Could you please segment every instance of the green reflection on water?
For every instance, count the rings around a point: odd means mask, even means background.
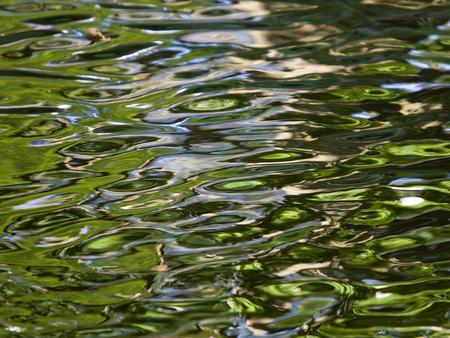
[[[3,227],[0,239],[0,336],[8,338],[125,337],[302,337],[306,338],[417,337],[449,337],[449,167],[449,4],[445,1],[215,1],[22,1],[6,0],[1,3],[0,68],[0,215]]]

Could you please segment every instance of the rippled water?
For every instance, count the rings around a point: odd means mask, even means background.
[[[450,44],[450,0],[389,0],[215,1],[18,1],[2,0],[0,8],[0,193],[1,234],[0,245],[0,337],[308,337],[449,337],[449,264]]]

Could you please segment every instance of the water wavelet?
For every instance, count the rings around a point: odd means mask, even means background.
[[[23,41],[21,40],[31,39],[48,36],[55,35],[61,32],[57,30],[53,30],[41,29],[39,30],[35,30],[23,31],[0,36],[0,45],[9,45],[17,43]]]
[[[224,111],[233,110],[237,108],[241,108],[246,106],[245,101],[239,99],[239,97],[234,96],[225,96],[221,97],[212,97],[203,99],[195,100],[191,102],[184,103],[181,105],[172,109],[175,112],[195,112],[209,112]]]
[[[103,59],[126,58],[137,53],[147,51],[151,48],[156,46],[158,44],[152,43],[137,43],[135,44],[123,44],[98,51],[83,53],[79,53],[75,54],[77,59],[82,60],[80,61]]]
[[[25,1],[20,3],[13,3],[2,6],[1,8],[7,11],[14,12],[30,12],[53,11],[59,11],[72,10],[78,7],[74,4],[68,4],[57,2],[48,2],[44,3],[30,2]]]
[[[72,49],[78,49],[89,44],[89,40],[77,38],[67,37],[62,37],[60,38],[55,38],[44,40],[46,39],[41,39],[32,43],[28,46],[31,50],[36,51],[48,50],[52,50],[65,49],[63,50]]]

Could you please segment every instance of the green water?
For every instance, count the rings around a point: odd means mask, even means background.
[[[450,136],[450,0],[350,0],[256,1],[210,0],[151,1],[127,0],[17,1],[1,0],[0,5],[0,286],[0,337],[47,338],[131,337],[236,338],[264,337],[279,338],[450,337],[450,237]]]

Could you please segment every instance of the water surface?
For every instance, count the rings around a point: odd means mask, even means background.
[[[267,337],[280,338],[449,337],[449,220],[450,2],[446,0],[421,0],[183,1],[13,1],[0,1],[0,220],[0,336],[28,338],[108,337]]]

